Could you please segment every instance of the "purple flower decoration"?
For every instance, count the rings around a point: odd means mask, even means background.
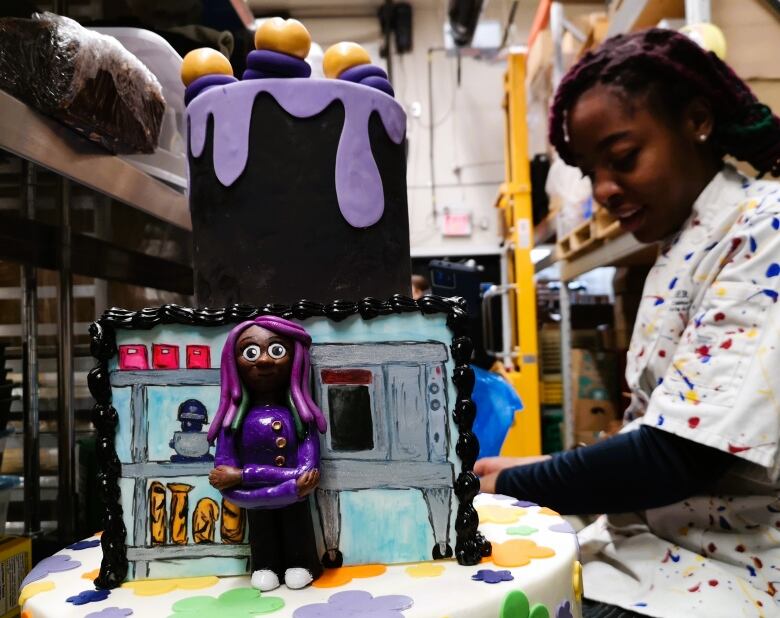
[[[401,595],[387,595],[376,597],[365,591],[356,590],[336,593],[329,597],[327,603],[310,604],[299,608],[293,613],[293,618],[404,618],[403,611],[413,606],[413,601],[410,597]]]
[[[509,570],[502,570],[498,571],[487,569],[480,569],[472,576],[472,580],[477,581],[482,581],[488,584],[496,584],[505,581],[510,581],[514,579]]]
[[[85,618],[124,618],[133,615],[133,610],[129,608],[108,607],[99,611],[90,613],[85,616]]]
[[[569,601],[565,601],[558,606],[555,611],[555,618],[574,618],[571,610],[571,604]]]
[[[51,573],[66,571],[82,566],[80,562],[72,559],[69,555],[56,554],[40,561],[22,581],[21,588],[23,588],[30,583],[43,579]]]
[[[90,548],[97,547],[100,543],[100,539],[94,539],[90,540],[85,540],[79,541],[70,545],[66,547],[66,549],[73,550],[82,550]]]
[[[517,500],[511,505],[523,508],[538,506],[536,503],[530,501],[520,500]]]
[[[66,601],[75,605],[82,605],[94,602],[98,602],[107,599],[110,594],[110,590],[85,590],[74,596],[68,597]]]
[[[576,532],[573,528],[569,523],[564,521],[550,526],[549,529],[550,531],[564,533],[576,534]]]

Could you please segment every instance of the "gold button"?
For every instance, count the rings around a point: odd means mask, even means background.
[[[277,447],[281,449],[285,447],[287,443],[287,440],[283,437],[278,437],[275,442]]]
[[[277,432],[281,431],[282,427],[282,422],[278,420],[274,420],[271,425],[273,430]]]
[[[280,455],[275,458],[274,462],[277,467],[280,467],[284,465],[285,461],[285,457]]]

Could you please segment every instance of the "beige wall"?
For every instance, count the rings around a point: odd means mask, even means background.
[[[503,119],[501,104],[504,64],[466,58],[462,60],[460,87],[456,79],[456,60],[439,52],[433,53],[435,180],[436,217],[434,217],[430,183],[429,140],[429,109],[427,75],[427,49],[444,45],[442,30],[446,14],[446,0],[425,0],[413,3],[413,52],[393,58],[394,82],[397,98],[407,111],[409,148],[408,169],[408,187],[412,253],[444,254],[465,253],[498,247],[498,217],[493,205],[499,185],[503,180]],[[340,40],[355,40],[365,45],[377,61],[380,35],[378,20],[372,17],[314,18],[303,18],[314,39],[324,47]],[[445,238],[441,232],[441,222],[445,208],[472,214],[473,232],[469,238]],[[513,40],[525,42],[535,4],[522,1],[518,12]],[[504,25],[511,4],[510,0],[491,0],[484,18],[499,19]],[[419,109],[419,116],[412,115],[412,109]]]

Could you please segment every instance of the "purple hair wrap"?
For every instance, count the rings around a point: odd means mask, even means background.
[[[242,322],[231,330],[227,337],[222,351],[220,375],[220,401],[217,411],[208,431],[208,441],[213,444],[222,429],[230,426],[242,404],[244,389],[238,373],[235,355],[236,343],[241,333],[251,326],[259,326],[279,335],[285,336],[293,340],[294,346],[290,382],[290,394],[301,420],[305,424],[315,423],[321,434],[326,431],[327,423],[323,413],[313,400],[310,393],[310,362],[309,349],[311,345],[311,337],[301,326],[283,318],[272,316],[261,316],[253,320]]]

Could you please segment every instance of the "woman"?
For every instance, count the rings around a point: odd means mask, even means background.
[[[780,173],[780,122],[724,63],[679,33],[655,29],[610,39],[575,65],[562,81],[551,111],[550,140],[566,163],[577,166],[592,179],[594,195],[640,242],[661,242],[661,252],[647,279],[627,359],[627,380],[633,396],[623,432],[598,444],[535,461],[492,458],[476,462],[483,489],[542,503],[565,513],[608,513],[580,533],[585,577],[585,616],[780,616],[780,508],[778,476],[780,429],[780,389],[774,376],[780,364],[780,192],[775,182],[748,180],[723,161],[724,154],[747,161],[761,173]]]
[[[289,589],[304,588],[323,572],[317,556],[312,520],[307,497],[319,483],[319,438],[316,431],[325,432],[326,420],[309,393],[309,352],[311,338],[303,328],[287,320],[271,316],[261,316],[254,320],[241,323],[230,332],[223,348],[221,364],[221,396],[218,411],[208,433],[209,442],[217,441],[214,470],[209,474],[209,481],[226,499],[247,510],[252,562],[252,585],[264,592],[278,587],[282,578]]]

